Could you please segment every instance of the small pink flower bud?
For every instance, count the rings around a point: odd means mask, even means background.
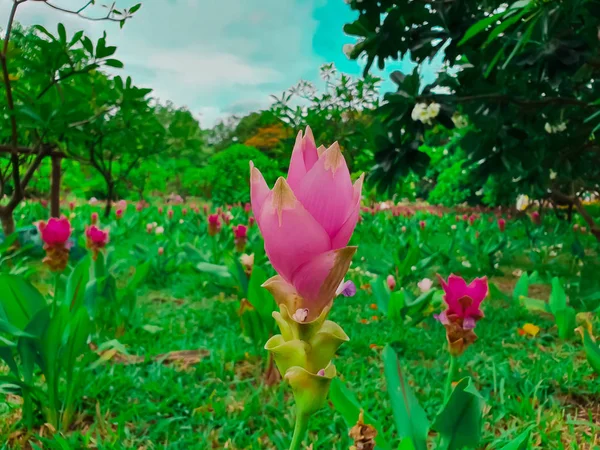
[[[163,255],[164,253],[164,249],[163,247],[159,247],[158,250],[158,255]]]
[[[387,280],[386,278],[387,285],[390,291],[393,291],[396,287],[396,281],[393,275],[389,274],[391,275],[388,275]]]
[[[98,213],[94,212],[91,214],[90,220],[92,225],[96,225],[98,222],[98,217],[99,219]]]

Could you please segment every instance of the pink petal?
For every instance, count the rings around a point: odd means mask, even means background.
[[[481,311],[480,306],[483,301],[488,294],[488,287],[487,276],[482,278],[477,278],[472,281],[467,288],[467,294],[473,301],[471,305],[466,309],[465,314],[466,317],[471,317],[479,319],[484,316],[483,312]]]
[[[326,150],[316,163],[303,178],[299,189],[295,191],[300,202],[323,227],[330,237],[335,237],[346,221],[353,205],[354,193],[348,169],[338,144],[336,143]]]
[[[313,167],[319,156],[311,129],[308,126],[303,137],[302,130],[298,133],[292,154],[288,172],[287,181],[291,188],[296,192],[300,185],[303,178],[309,170]]]
[[[447,314],[455,314],[463,318],[463,311],[459,301],[464,296],[467,287],[464,279],[453,274],[450,275],[447,283],[438,273],[438,277],[445,293],[444,300],[448,306]]]
[[[309,309],[309,318],[317,317],[324,308],[330,303],[336,295],[336,291],[344,278],[350,265],[352,257],[356,251],[356,247],[345,247],[345,248],[329,251],[321,254],[313,258],[305,264],[298,268],[293,274],[292,283],[297,291],[304,301],[303,305]]]
[[[354,204],[350,211],[351,212],[338,232],[332,240],[332,249],[341,248],[347,245],[352,235],[358,221],[360,214],[360,207],[363,183],[364,179],[364,174],[362,174],[353,186]]]
[[[270,192],[270,190],[260,171],[256,168],[252,162],[250,162],[250,178],[251,202],[254,216],[258,221],[264,203]],[[260,222],[258,222],[259,228],[260,226]]]
[[[265,243],[265,250],[274,268],[286,281],[290,281],[295,270],[302,265],[316,256],[331,249],[330,239],[324,230],[295,197],[292,191],[284,179],[280,177],[264,202],[261,210],[259,222]]]

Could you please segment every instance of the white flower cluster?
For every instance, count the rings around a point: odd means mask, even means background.
[[[566,122],[561,122],[561,123],[554,125],[549,124],[551,123],[546,123],[544,128],[546,132],[550,134],[554,134],[566,131],[567,127]]]
[[[438,116],[440,109],[440,104],[434,102],[428,105],[425,103],[417,103],[413,109],[411,114],[411,118],[415,121],[420,121],[424,124],[431,125],[431,120]]]
[[[458,113],[454,113],[452,117],[452,120],[455,126],[460,129],[464,128],[468,126],[468,121],[466,117]]]

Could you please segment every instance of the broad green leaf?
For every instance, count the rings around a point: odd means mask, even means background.
[[[403,316],[403,311],[406,303],[405,294],[406,293],[402,290],[391,292],[388,307],[388,311],[387,316],[392,320],[401,320]]]
[[[464,448],[477,448],[481,438],[482,426],[482,416],[484,403],[483,399],[473,384],[470,377],[466,377],[459,381],[447,402],[434,421],[432,428],[441,434],[441,448],[449,450],[460,450]]]
[[[66,343],[60,353],[62,364],[67,376],[68,381],[71,377],[77,358],[87,350],[87,341],[92,329],[90,318],[85,308],[80,308],[68,322],[66,330]]]
[[[520,303],[527,309],[531,311],[538,311],[548,313],[550,313],[549,307],[547,303],[543,300],[526,297],[522,296],[520,299]]]
[[[343,383],[339,378],[333,378],[330,388],[329,398],[333,404],[335,409],[341,414],[349,428],[353,426],[357,423],[361,409],[363,409],[363,415],[365,423],[373,426],[378,431],[375,440],[377,448],[386,449],[391,449],[390,445],[382,433],[383,429],[382,425],[369,413],[362,408],[355,396]]]
[[[86,288],[90,278],[90,270],[91,258],[86,255],[75,267],[69,276],[66,287],[66,295],[65,302],[71,311],[76,310],[83,305],[86,293]]]
[[[67,36],[65,26],[61,23],[60,22],[57,26],[58,36],[59,34],[59,39],[61,42],[66,44],[67,42]]]
[[[552,313],[556,315],[559,311],[567,308],[567,298],[564,290],[558,278],[554,277],[552,280],[552,289],[549,301],[549,306]]]
[[[518,304],[522,297],[527,297],[529,290],[529,277],[527,273],[523,272],[521,276],[517,282],[513,291],[513,300]]]
[[[143,4],[139,3],[133,6],[129,9],[129,13],[132,14],[139,10],[142,5]]]
[[[268,323],[272,322],[272,312],[277,310],[277,306],[272,296],[265,288],[261,287],[263,283],[267,280],[267,274],[260,268],[255,265],[253,268],[248,287],[248,300],[261,316],[262,320]]]
[[[390,297],[390,293],[387,287],[385,277],[379,277],[371,283],[372,292],[376,300],[378,308],[381,311],[385,314],[387,314],[389,305]]]
[[[394,350],[388,344],[383,351],[384,368],[387,385],[392,405],[393,413],[398,434],[402,438],[410,438],[414,446],[415,450],[426,450],[427,446],[426,441],[430,425],[425,412],[418,402],[408,383],[397,356]]]
[[[117,68],[123,68],[124,66],[123,62],[119,61],[121,60],[113,59],[107,59],[104,61],[104,65],[107,66]]]
[[[600,374],[600,347],[593,341],[585,327],[582,327],[583,338],[584,348],[586,355],[588,361],[591,367],[595,370],[597,374]]]
[[[27,325],[35,314],[46,307],[46,302],[42,296],[29,282],[18,276],[6,274],[0,274],[0,322],[3,320],[15,327],[24,330]]]
[[[563,309],[556,312],[555,316],[555,320],[558,330],[559,337],[562,339],[568,339],[573,336],[576,323],[576,312],[572,307],[567,307]]]
[[[129,281],[127,285],[127,289],[133,291],[137,290],[145,280],[148,274],[151,267],[151,259],[142,264],[137,267],[133,276]]]

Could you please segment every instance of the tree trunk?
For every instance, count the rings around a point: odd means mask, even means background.
[[[7,237],[15,232],[15,224],[13,215],[13,211],[10,209],[4,209],[0,215],[0,220],[5,237]]]
[[[112,204],[114,193],[114,184],[111,182],[107,182],[107,194],[106,205],[104,215],[105,218],[109,218],[112,208]]]
[[[60,195],[61,173],[61,158],[56,156],[52,156],[52,162],[51,185],[51,217],[60,218]]]

